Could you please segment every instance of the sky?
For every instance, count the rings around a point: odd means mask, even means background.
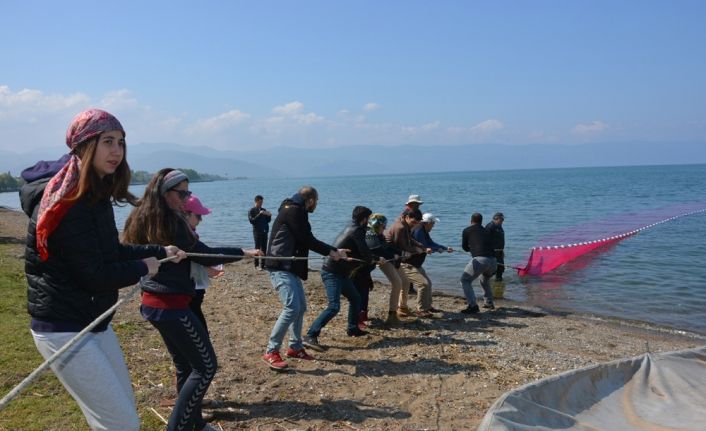
[[[620,142],[704,142],[706,152],[706,1],[354,1],[259,1],[125,1],[117,2],[0,0],[0,150],[23,152],[64,145],[64,133],[73,115],[91,106],[115,113],[126,129],[128,143],[172,143],[239,151],[281,146],[325,148],[362,144],[384,145],[546,144],[567,145]]]

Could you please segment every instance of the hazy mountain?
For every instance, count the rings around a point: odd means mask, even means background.
[[[132,169],[153,172],[163,167],[182,167],[219,175],[257,177],[280,176],[300,177],[425,172],[462,171],[634,165],[706,163],[706,143],[633,143],[566,145],[534,144],[525,145],[481,144],[458,146],[430,145],[426,146],[380,146],[366,145],[319,149],[304,149],[281,147],[252,151],[225,151],[204,147],[193,147],[164,143],[131,145],[127,151]],[[34,151],[29,154],[18,154],[0,150],[0,172],[10,171],[17,176],[22,169],[41,159],[57,159],[62,154],[55,149],[51,151]]]
[[[129,158],[130,165],[133,170],[142,170],[150,172],[155,172],[164,167],[174,167],[189,168],[201,173],[207,173],[231,177],[254,177],[283,176],[283,173],[270,167],[222,156],[213,150],[208,151],[209,156],[205,156],[203,152],[192,152],[172,150],[163,150],[143,153],[137,151],[131,151]]]

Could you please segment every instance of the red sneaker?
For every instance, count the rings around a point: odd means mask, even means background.
[[[271,368],[275,370],[283,370],[287,368],[288,364],[283,360],[278,351],[273,351],[262,356],[263,361],[265,361],[269,366]]]
[[[304,348],[303,348],[296,350],[292,348],[288,348],[287,352],[285,354],[287,357],[300,359],[305,360],[314,360],[315,358],[307,353]]]

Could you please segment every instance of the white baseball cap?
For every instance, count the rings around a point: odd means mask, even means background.
[[[424,213],[421,221],[423,223],[435,223],[441,220],[437,218],[431,213]]]

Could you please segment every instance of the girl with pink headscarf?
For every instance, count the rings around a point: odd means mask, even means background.
[[[185,256],[176,246],[128,245],[119,243],[112,205],[118,203],[133,203],[137,200],[128,190],[130,171],[125,158],[126,149],[124,128],[113,115],[99,109],[89,109],[77,115],[68,128],[65,141],[71,152],[63,165],[41,162],[23,173],[32,178],[20,191],[22,207],[30,218],[25,255],[25,270],[28,283],[28,311],[31,316],[30,328],[37,348],[44,358],[49,357],[118,301],[118,289],[137,283],[142,276],[155,274],[160,266],[158,259],[174,256],[177,261]],[[52,370],[80,407],[91,429],[110,430],[139,430],[140,424],[130,380],[124,357],[110,323],[111,317],[106,318],[78,343],[51,365]]]

